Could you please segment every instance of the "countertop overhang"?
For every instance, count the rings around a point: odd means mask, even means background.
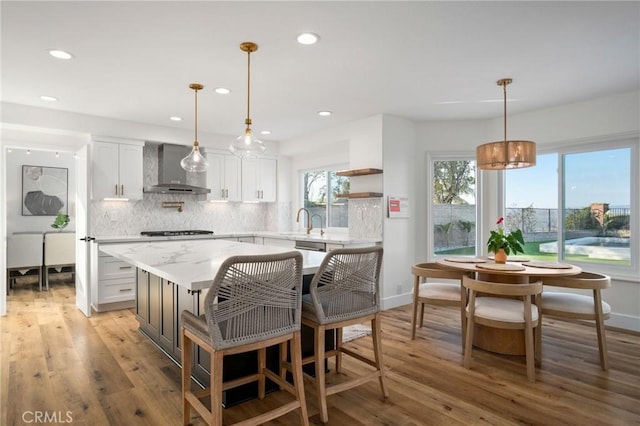
[[[379,238],[351,238],[347,233],[327,233],[323,235],[316,233],[307,234],[303,232],[277,232],[255,231],[253,232],[236,232],[219,234],[201,235],[165,236],[152,237],[139,235],[125,236],[104,236],[96,237],[96,242],[101,244],[137,242],[160,241],[199,240],[221,239],[226,238],[255,237],[272,238],[290,240],[300,240],[339,244],[376,244],[383,241]]]
[[[160,241],[156,239],[152,241],[130,242],[115,244],[100,244],[100,250],[105,253],[193,291],[209,288],[220,266],[227,258],[237,255],[254,255],[284,253],[293,250],[288,248],[236,242],[224,240],[209,239],[167,240]],[[326,253],[303,250],[298,250],[303,256],[303,274],[312,274],[316,272]]]

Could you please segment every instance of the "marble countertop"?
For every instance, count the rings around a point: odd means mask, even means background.
[[[339,244],[361,244],[366,243],[375,244],[383,241],[379,238],[352,238],[346,233],[327,233],[321,236],[319,232],[308,234],[294,231],[290,232],[257,232],[238,232],[208,235],[165,236],[159,237],[151,237],[138,235],[126,236],[106,236],[96,237],[96,242],[100,244],[104,244],[134,242],[161,241],[188,240],[204,240],[228,238],[249,237],[260,237],[293,240],[300,240]]]
[[[100,245],[100,250],[105,253],[191,290],[201,290],[209,287],[221,264],[228,258],[235,255],[253,255],[281,253],[293,250],[288,248],[210,239],[205,239],[174,241],[142,241],[117,244],[108,244]],[[318,269],[326,253],[303,250],[298,250],[303,256],[303,274],[312,274]]]

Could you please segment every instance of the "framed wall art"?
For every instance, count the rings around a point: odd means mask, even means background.
[[[58,214],[68,214],[68,168],[63,168],[27,165],[22,165],[22,216],[55,216]]]

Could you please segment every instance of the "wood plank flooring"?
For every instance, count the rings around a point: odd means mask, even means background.
[[[600,370],[595,327],[586,324],[547,319],[543,323],[543,365],[536,370],[536,383],[527,382],[524,358],[495,355],[474,349],[471,370],[465,370],[462,365],[458,311],[450,308],[425,308],[425,327],[419,330],[415,341],[410,341],[410,310],[408,306],[384,312],[382,324],[384,353],[390,397],[383,401],[377,381],[329,397],[329,425],[589,425],[640,425],[640,336],[607,329],[610,371]],[[0,318],[0,425],[33,425],[39,412],[48,423],[87,425],[181,425],[181,406],[180,369],[137,331],[137,324],[133,310],[97,313],[87,320],[76,308],[73,284],[57,281],[48,292],[39,292],[35,285],[16,285],[8,299],[8,316]],[[225,421],[231,423],[289,398],[285,392],[274,392],[261,401],[254,401],[225,410]],[[311,424],[320,424],[314,390],[307,383],[306,394]],[[363,337],[348,344],[359,352],[371,353],[371,337]],[[347,374],[356,374],[366,368],[347,358],[343,363]],[[269,424],[274,425],[298,424],[298,414],[294,412]],[[192,416],[192,425],[202,425],[201,419]]]

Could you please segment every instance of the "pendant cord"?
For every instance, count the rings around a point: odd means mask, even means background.
[[[503,86],[504,107],[504,140],[506,143],[507,139],[507,100],[506,87],[506,83],[504,83]]]
[[[250,49],[247,53],[248,58],[247,61],[248,64],[247,69],[247,116],[246,123],[248,127],[250,123],[250,69],[250,56],[251,52]]]
[[[195,133],[194,140],[197,144],[198,126],[198,103],[197,99],[198,93],[198,89],[195,89],[195,109],[194,107],[195,113],[195,124],[194,129],[195,127]]]

